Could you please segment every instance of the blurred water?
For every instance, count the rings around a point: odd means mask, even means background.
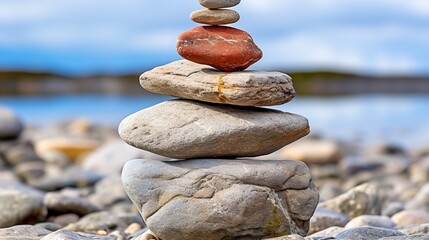
[[[373,142],[386,141],[410,147],[414,147],[418,145],[429,145],[429,96],[419,95],[388,96],[382,95],[358,95],[360,96],[337,97],[298,97],[289,103],[275,108],[305,116],[309,119],[313,133],[329,138],[351,141],[357,140],[369,143]],[[27,124],[36,125],[47,125],[77,117],[84,117],[98,123],[116,126],[122,118],[141,109],[148,107],[169,99],[163,96],[149,97],[108,96],[100,95],[73,95],[71,96],[34,97],[0,97],[0,105],[5,105],[15,110]]]

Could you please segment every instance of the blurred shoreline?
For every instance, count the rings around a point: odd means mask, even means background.
[[[7,96],[24,96],[31,95],[36,96],[70,94],[98,94],[121,95],[142,96],[153,95],[138,86],[138,82],[139,74],[115,75],[101,75],[72,77],[49,73],[39,72],[0,71],[0,95]],[[319,96],[328,96],[366,94],[425,94],[429,93],[429,76],[368,76],[334,72],[290,72],[289,74],[293,79],[296,92],[300,95]]]

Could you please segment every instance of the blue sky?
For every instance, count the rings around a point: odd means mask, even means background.
[[[198,25],[189,20],[189,14],[193,11],[201,8],[197,0],[129,0],[125,1],[111,0],[96,1],[80,0],[0,0],[0,69],[24,69],[50,71],[69,74],[115,73],[140,72],[150,67],[180,59],[175,50],[176,39],[180,33]],[[235,8],[241,15],[241,20],[233,26],[247,31],[252,34],[256,42],[264,52],[264,58],[251,68],[255,69],[283,69],[288,71],[305,70],[338,70],[365,74],[384,75],[407,74],[420,75],[429,74],[429,0],[242,0],[240,5]]]

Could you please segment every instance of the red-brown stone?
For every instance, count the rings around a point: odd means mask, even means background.
[[[262,58],[262,51],[257,47],[252,38],[247,32],[232,27],[216,26],[200,26],[180,34],[177,45],[177,52],[185,59],[201,64],[209,65],[222,71],[228,72],[244,70]]]

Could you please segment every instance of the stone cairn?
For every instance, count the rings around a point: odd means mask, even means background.
[[[291,79],[288,75],[278,72],[243,71],[262,57],[262,53],[248,33],[238,29],[219,25],[234,23],[239,20],[239,14],[232,10],[225,9],[239,4],[240,0],[198,0],[206,9],[191,13],[191,20],[204,25],[185,32],[178,37],[177,51],[185,60],[177,61],[144,73],[140,78],[140,83],[144,89],[156,93],[179,97],[133,114],[124,119],[119,126],[119,134],[124,141],[131,145],[172,159],[173,161],[131,160],[123,168],[122,179],[126,192],[137,207],[149,229],[142,239],[182,240],[187,239],[263,239],[292,234],[306,235],[309,227],[309,222],[318,202],[318,193],[313,183],[311,174],[306,165],[298,161],[263,161],[243,159],[271,153],[310,133],[307,119],[301,116],[270,109],[257,107],[277,105],[289,102],[295,95]]]

